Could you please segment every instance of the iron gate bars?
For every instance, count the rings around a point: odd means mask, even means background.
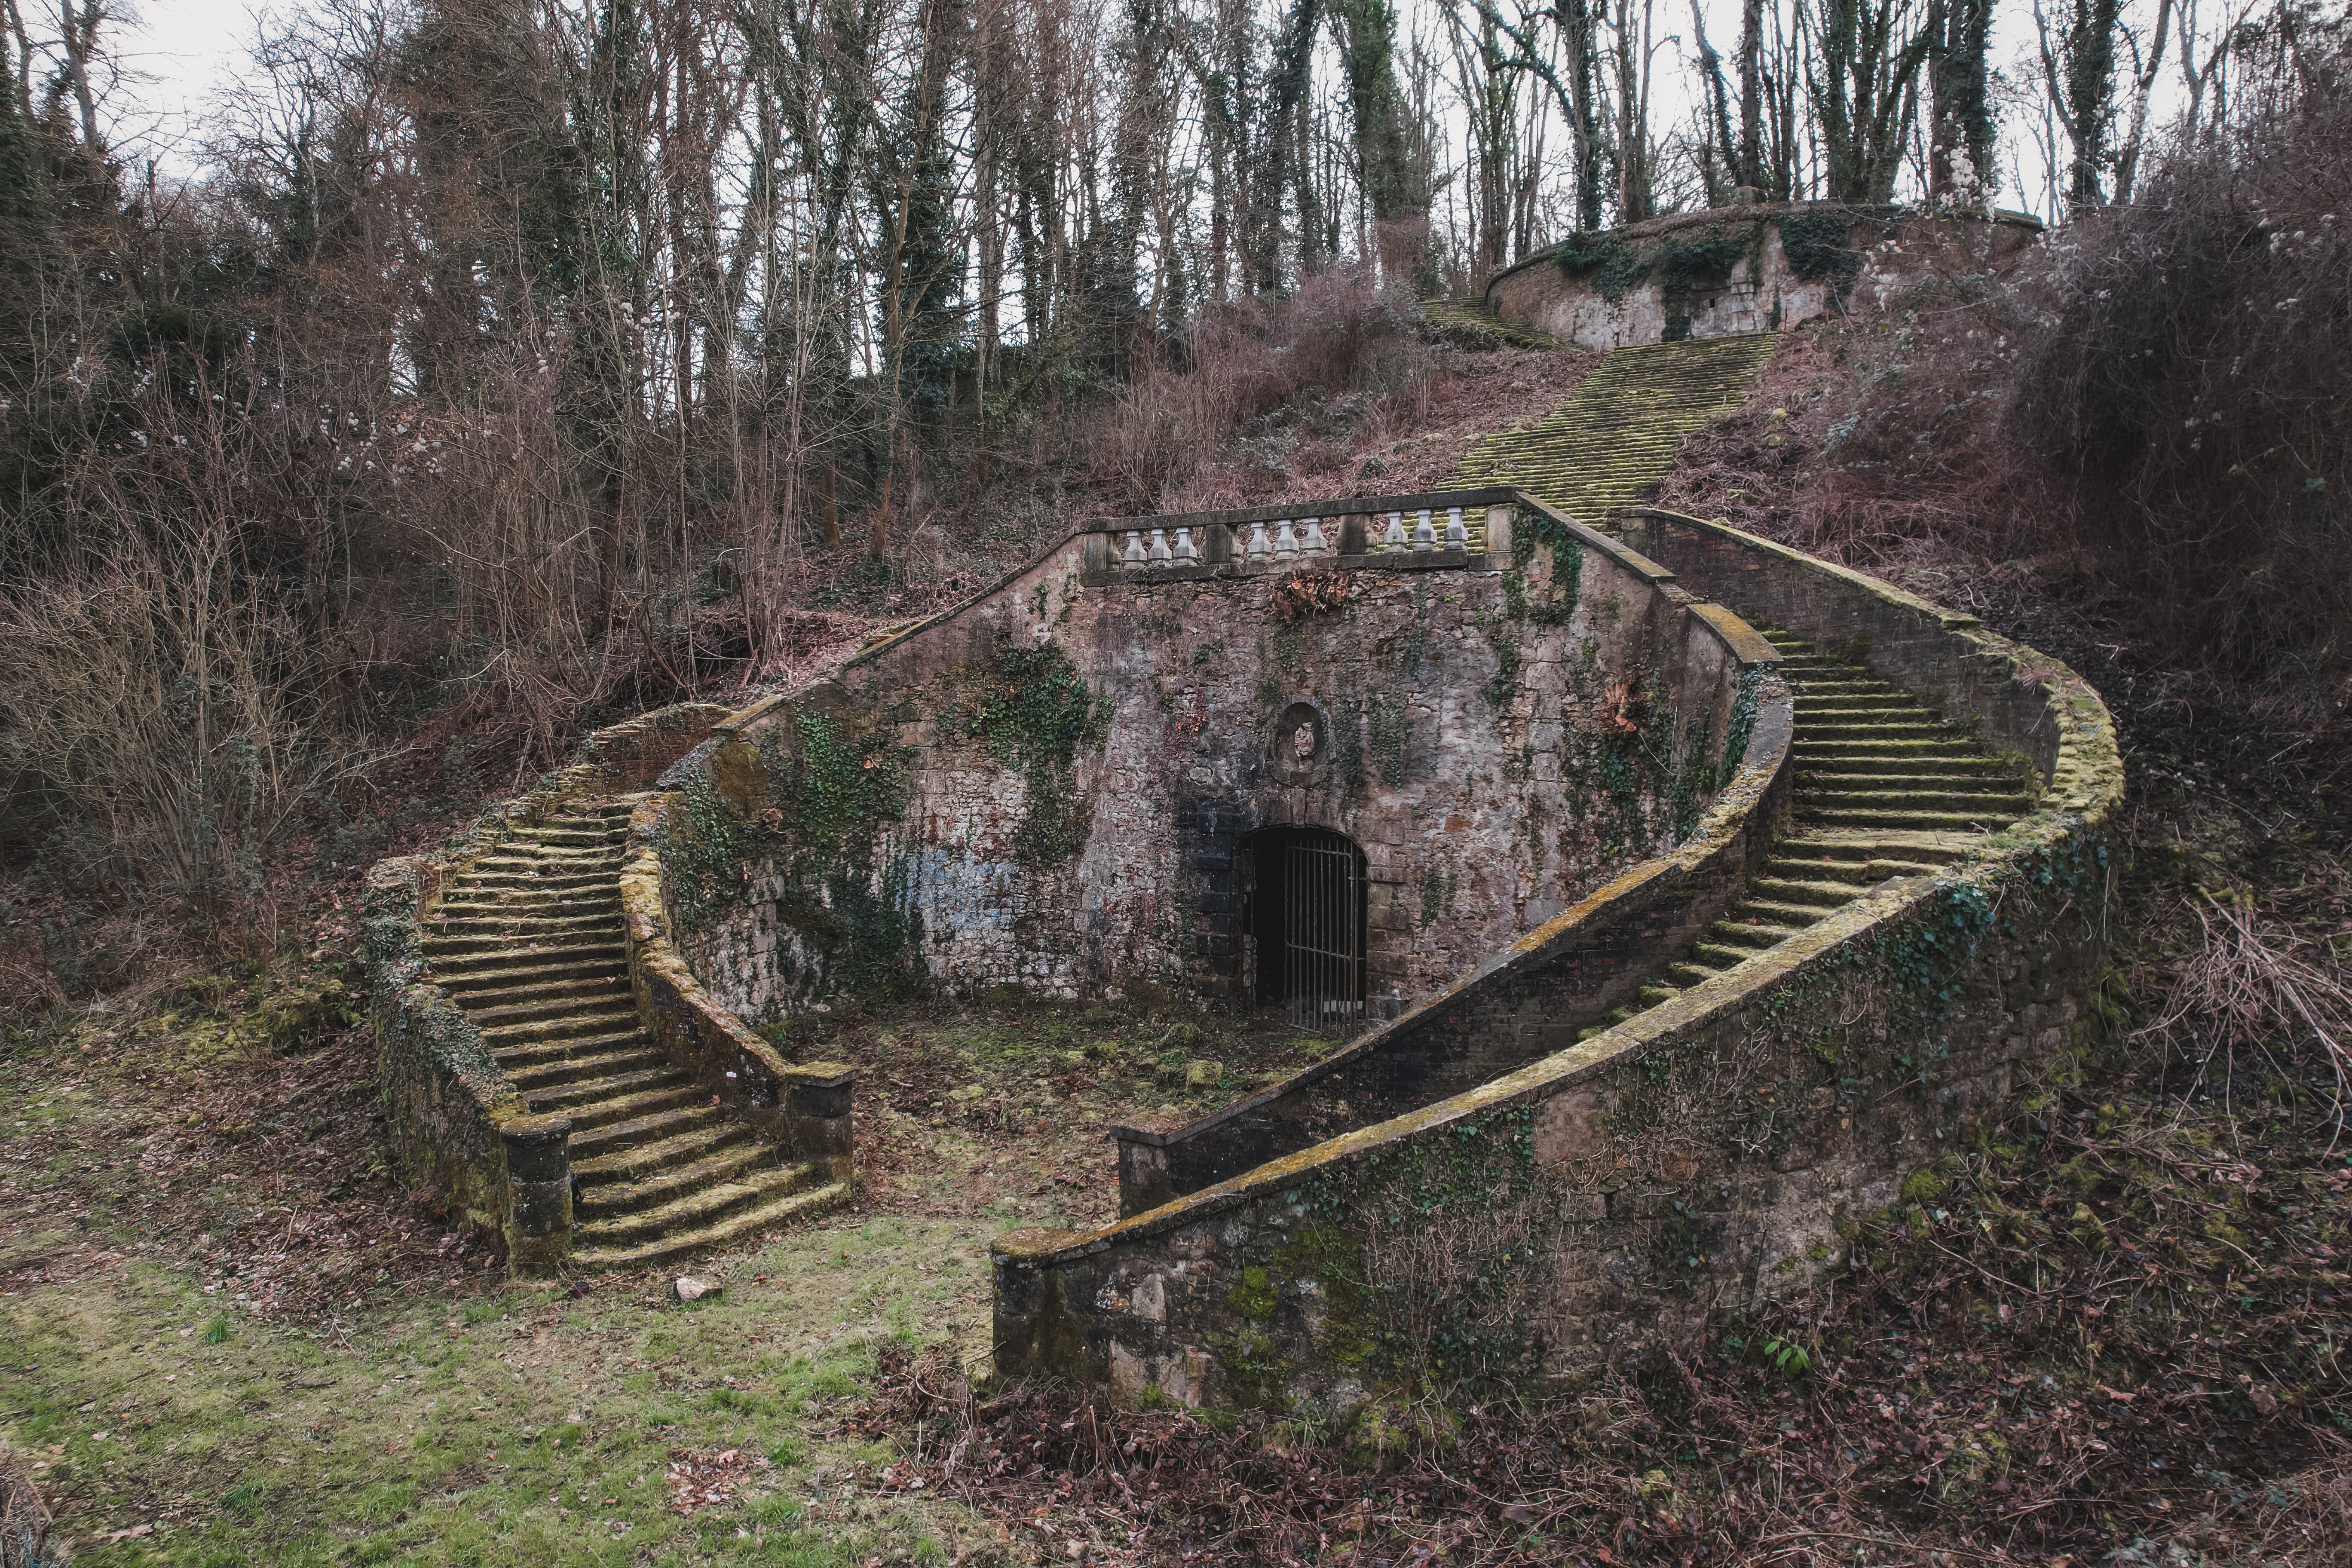
[[[1283,998],[1286,1024],[1297,1029],[1345,1037],[1360,1030],[1366,1019],[1365,890],[1361,852],[1346,837],[1327,831],[1307,830],[1291,833],[1284,847],[1284,949]]]

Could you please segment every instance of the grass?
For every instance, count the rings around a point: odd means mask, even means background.
[[[1202,1097],[1159,1081],[1160,1055],[1213,1056],[1233,1075],[1280,1073],[1305,1059],[1286,1037],[1217,1037],[1118,1011],[1006,1004],[828,1023],[815,1047],[858,1063],[862,1190],[851,1210],[688,1268],[723,1289],[681,1305],[664,1277],[618,1276],[569,1286],[512,1283],[418,1212],[372,1164],[364,1045],[305,1058],[301,1082],[270,1088],[289,1067],[214,1020],[200,1028],[88,1018],[20,1056],[0,1091],[0,1204],[23,1222],[0,1232],[0,1444],[27,1462],[79,1564],[223,1568],[231,1563],[668,1564],[716,1560],[806,1564],[1014,1560],[996,1523],[930,1497],[878,1496],[874,1482],[897,1451],[851,1419],[873,1392],[877,1350],[945,1342],[961,1365],[986,1363],[989,1237],[1016,1224],[1095,1224],[1116,1204],[1102,1121],[1135,1102],[1189,1107]],[[328,1181],[352,1181],[360,1197],[320,1202]]]

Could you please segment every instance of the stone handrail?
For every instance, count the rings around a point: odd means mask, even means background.
[[[1688,839],[1669,852],[1632,868],[1436,994],[1280,1083],[1187,1124],[1140,1117],[1116,1125],[1121,1215],[1131,1217],[1310,1146],[1345,1124],[1382,1120],[1430,1100],[1449,1081],[1466,1089],[1573,1043],[1582,1031],[1629,1000],[1662,959],[1679,955],[1738,898],[1754,872],[1769,857],[1790,796],[1791,700],[1772,675],[1781,656],[1754,630],[1718,605],[1685,604],[1697,629],[1721,642],[1740,673],[1741,700],[1754,705],[1744,753]],[[1666,584],[1672,576],[1615,541],[1572,524],[1590,544]]]
[[[671,800],[664,795],[639,803],[631,817],[632,854],[620,883],[631,980],[643,1028],[677,1065],[750,1122],[823,1171],[828,1181],[846,1181],[852,1174],[851,1101],[857,1071],[845,1063],[787,1063],[772,1045],[709,995],[672,942],[665,868],[656,843]]]
[[[392,858],[371,867],[363,889],[364,962],[370,975],[379,1084],[395,1163],[410,1184],[429,1189],[452,1210],[459,1228],[498,1236],[517,1271],[542,1271],[569,1253],[568,1120],[530,1116],[517,1089],[427,964],[423,947],[425,921],[452,880],[502,846],[520,828],[535,825],[572,800],[644,788],[727,711],[713,704],[681,704],[608,727],[583,740],[576,761],[546,776],[526,795],[490,805],[439,853]]]
[[[996,1358],[1000,1372],[1054,1373],[1183,1401],[1272,1399],[1338,1410],[1368,1396],[1370,1312],[1420,1286],[1396,1239],[1408,1227],[1450,1231],[1448,1254],[1476,1235],[1501,1235],[1508,1266],[1444,1282],[1451,1311],[1510,1290],[1535,1328],[1495,1352],[1515,1376],[1571,1373],[1650,1340],[1694,1335],[1711,1312],[1801,1285],[1840,1259],[1853,1213],[1897,1203],[1898,1184],[2006,1113],[2022,1068],[2066,1049],[2104,964],[2109,832],[2123,777],[2112,721],[2094,690],[2065,666],[1883,584],[1714,524],[1648,511],[1634,536],[1688,584],[1940,698],[1948,716],[2034,760],[2045,785],[2033,812],[1933,876],[1894,876],[1808,930],[1616,1026],[1462,1094],[1273,1161],[1091,1234],[1016,1230],[994,1244]],[[1405,1363],[1386,1372],[1425,1386],[1436,1368]]]

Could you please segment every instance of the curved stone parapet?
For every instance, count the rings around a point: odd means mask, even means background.
[[[1381,1391],[1429,1390],[1467,1378],[1552,1379],[1696,1336],[1707,1316],[1801,1287],[1840,1261],[1857,1217],[1900,1202],[1932,1203],[1945,1159],[1990,1133],[2011,1110],[2021,1071],[2052,1064],[2084,1027],[2105,959],[2111,826],[2123,784],[2114,725],[2095,691],[2064,665],[1886,584],[1714,523],[1650,511],[1633,519],[1628,540],[1755,624],[1822,646],[1923,697],[2032,771],[2036,797],[2022,818],[1969,837],[1933,873],[1889,875],[1809,927],[1590,1037],[1454,1096],[1288,1153],[1091,1234],[1014,1231],[994,1247],[996,1361],[1002,1373],[1053,1374],[1188,1403],[1339,1411]],[[1515,973],[1494,964],[1428,1009],[1421,1028],[1469,1027]]]

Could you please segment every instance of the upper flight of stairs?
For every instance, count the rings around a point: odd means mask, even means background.
[[[1897,687],[1784,632],[1767,630],[1795,700],[1793,828],[1742,898],[1682,958],[1660,968],[1630,1004],[1583,1033],[1590,1036],[1706,981],[1805,931],[1889,878],[1927,875],[1970,852],[1982,837],[2030,813],[2032,796],[2020,774]],[[1634,500],[1664,476],[1682,442],[1743,400],[1778,337],[1761,334],[1615,349],[1553,415],[1535,425],[1482,438],[1451,483],[1514,483],[1590,523]]]
[[[1489,435],[1478,442],[1451,482],[1459,485],[1511,484],[1541,497],[1581,521],[1593,521],[1606,511],[1633,503],[1662,477],[1684,440],[1742,402],[1756,374],[1779,342],[1768,332],[1612,350],[1557,411],[1532,426]]]
[[[1970,852],[1983,835],[2008,826],[2032,810],[2032,796],[2019,773],[1900,689],[1874,678],[1862,665],[1827,654],[1781,631],[1763,632],[1783,655],[1781,669],[1795,699],[1793,829],[1744,894],[1680,961],[1667,965],[1641,990],[1638,1007],[1622,1008],[1587,1035],[1670,999],[1802,932],[1889,878],[1928,875]]]
[[[586,1270],[635,1268],[739,1241],[845,1198],[846,1184],[827,1181],[810,1164],[791,1163],[751,1127],[720,1107],[641,1031],[628,973],[618,880],[626,855],[631,797],[575,804],[572,813],[519,831],[451,880],[425,923],[425,954],[431,973],[473,1025],[531,1112],[567,1115],[575,1196],[572,1266]]]
[[[1506,321],[1489,309],[1483,295],[1462,297],[1441,297],[1418,300],[1418,307],[1430,324],[1459,346],[1475,350],[1490,350],[1506,347],[1555,351],[1569,346],[1551,335],[1531,326]]]

